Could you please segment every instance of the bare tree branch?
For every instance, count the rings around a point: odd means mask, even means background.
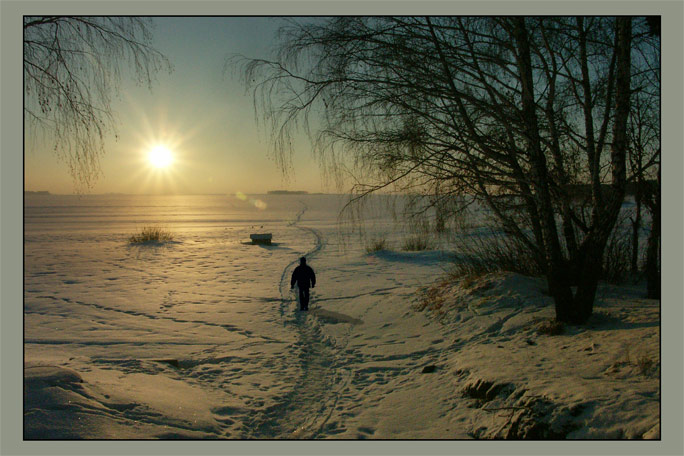
[[[151,45],[150,19],[131,17],[53,17],[24,17],[24,87],[25,97],[24,112],[27,123],[27,136],[34,137],[40,132],[45,133],[56,153],[68,165],[76,190],[89,189],[100,174],[99,159],[104,153],[104,137],[111,132],[116,133],[111,100],[119,87],[122,69],[129,64],[137,82],[151,85],[157,72],[172,69],[168,60]]]

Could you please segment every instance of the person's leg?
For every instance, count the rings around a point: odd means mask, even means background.
[[[305,302],[304,304],[305,299],[304,294],[304,288],[299,288],[299,310],[305,310],[306,306]]]
[[[302,295],[302,310],[308,310],[309,296],[309,289],[307,288],[303,288],[305,289],[302,289],[303,294]]]

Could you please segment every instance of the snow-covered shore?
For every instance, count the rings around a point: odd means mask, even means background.
[[[374,398],[371,407],[363,406],[347,421],[341,437],[409,438],[618,439],[660,439],[660,415],[659,302],[640,298],[641,290],[604,286],[593,317],[586,327],[567,327],[561,335],[545,335],[538,331],[554,315],[551,300],[543,294],[543,281],[506,272],[439,286],[444,301],[439,309],[430,310],[431,302],[421,316],[415,309],[421,305],[420,298],[391,295],[368,305],[372,310],[363,310],[364,325],[355,327],[345,343],[346,351],[356,355],[347,366],[349,370],[370,380],[354,382],[350,396]],[[341,310],[356,318],[362,316],[350,306]]]
[[[602,286],[590,324],[555,335],[540,334],[539,328],[553,316],[553,306],[541,280],[507,273],[472,277],[441,284],[446,265],[443,251],[367,253],[361,244],[339,248],[333,207],[310,196],[304,205],[295,200],[267,222],[280,233],[274,247],[243,245],[256,221],[250,218],[233,222],[229,234],[221,224],[177,228],[177,241],[164,246],[131,248],[115,234],[94,230],[84,237],[28,230],[25,284],[25,356],[24,437],[28,439],[171,439],[449,439],[492,438],[611,439],[660,437],[660,302],[642,299],[642,288]],[[289,287],[289,272],[304,253],[319,276],[309,314],[299,313]],[[419,290],[432,285],[430,294]]]

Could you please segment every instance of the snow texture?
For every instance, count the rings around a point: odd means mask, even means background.
[[[441,242],[436,250],[413,252],[383,250],[370,254],[349,227],[341,231],[337,216],[345,197],[327,195],[205,196],[168,197],[27,195],[25,206],[24,439],[468,439],[472,438],[555,439],[660,439],[660,302],[643,299],[643,286],[601,286],[590,324],[549,336],[539,331],[554,315],[543,280],[503,272],[447,282],[440,280],[449,266],[448,244]],[[297,311],[296,293],[289,291],[289,276],[304,254],[318,277],[308,314]],[[385,237],[397,248],[403,235],[387,212],[370,207],[366,225],[368,237]],[[126,239],[143,225],[159,223],[174,234],[174,241],[151,245],[130,245]],[[251,245],[248,234],[264,230],[273,233],[273,245]]]

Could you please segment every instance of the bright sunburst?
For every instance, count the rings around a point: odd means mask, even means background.
[[[148,159],[151,165],[158,169],[167,168],[173,161],[173,157],[172,153],[169,148],[163,145],[157,145],[150,150],[148,154]]]

